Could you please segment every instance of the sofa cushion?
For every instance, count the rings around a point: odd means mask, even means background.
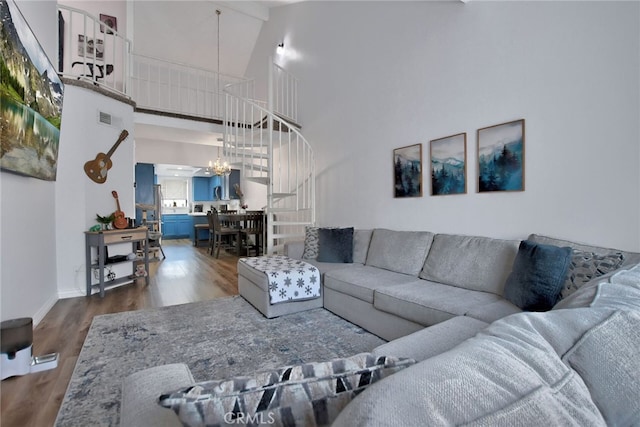
[[[235,378],[227,380],[202,382],[183,389],[161,395],[157,401],[161,406],[173,409],[185,426],[222,425],[240,424],[244,425],[267,424],[294,426],[329,425],[343,408],[369,385],[413,364],[413,360],[362,353],[348,358],[286,367],[258,373],[252,376]]]
[[[598,327],[590,330],[563,358],[572,368],[578,372],[586,384],[594,401],[609,426],[637,425],[640,421],[640,359],[637,354],[640,347],[640,311],[617,311]]]
[[[374,230],[355,230],[353,238],[353,262],[363,264],[365,263],[373,231]]]
[[[387,312],[422,325],[429,326],[464,314],[473,307],[494,302],[501,298],[497,295],[485,292],[474,291],[424,280],[415,280],[409,283],[376,289],[374,296],[374,307],[379,310]]]
[[[176,363],[157,366],[135,372],[123,380],[120,419],[120,425],[124,427],[178,427],[182,424],[172,413],[158,406],[155,401],[158,395],[166,390],[189,386],[195,382],[187,365],[182,363]]]
[[[417,280],[414,276],[394,272],[365,265],[366,266],[355,266],[352,268],[344,268],[327,271],[324,276],[323,283],[325,287],[354,297],[369,303],[373,305],[374,297],[374,291],[377,289],[396,286]]]
[[[308,226],[305,229],[304,249],[303,252],[302,259],[315,259],[318,257],[319,249],[319,236],[318,227]]]
[[[561,292],[561,299],[566,298],[586,283],[595,278],[599,277],[617,269],[621,266],[624,260],[624,255],[620,252],[600,255],[593,252],[582,251],[574,249],[572,254],[571,263],[569,267],[568,275]]]
[[[318,252],[317,261],[321,262],[338,263],[353,263],[354,234],[354,230],[351,226],[350,228],[320,228],[318,231],[318,244],[319,248]]]
[[[513,265],[513,269],[506,282],[504,293],[506,299],[524,310],[533,311],[545,311],[551,309],[559,299],[571,259],[572,250],[569,246],[561,248],[551,245],[540,244],[525,240],[520,243],[518,253]]]
[[[502,240],[483,237],[457,235],[440,234],[436,235],[419,277],[427,280],[478,291],[489,292],[499,295],[503,295],[504,283],[511,270],[512,265],[518,250],[518,241],[512,240]]]
[[[605,422],[585,383],[576,372],[561,360],[552,342],[559,341],[566,350],[579,341],[586,331],[596,328],[612,314],[609,310],[577,309],[539,313],[520,313],[494,323],[451,350],[421,362],[368,389],[346,408],[335,421],[334,426],[397,425],[463,425],[469,423],[475,425],[557,425],[604,426]],[[563,316],[570,324],[571,333],[565,333],[566,326],[549,318]],[[634,381],[627,378],[619,386],[622,391]],[[585,321],[585,312],[590,312],[589,321]]]
[[[423,264],[431,246],[434,234],[429,232],[411,231],[396,231],[384,229],[374,229],[365,265],[376,267],[400,273],[417,276]]]
[[[478,305],[470,308],[464,315],[489,323],[493,322],[504,317],[522,312],[522,309],[505,299],[500,299],[496,301],[488,304]]]

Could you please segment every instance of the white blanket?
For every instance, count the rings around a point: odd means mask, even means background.
[[[279,255],[274,255],[270,256],[266,256],[246,258],[239,260],[249,266],[266,274],[268,281],[268,286],[271,305],[283,302],[306,300],[317,298],[321,296],[320,287],[320,274],[317,268],[311,264],[285,256]]]

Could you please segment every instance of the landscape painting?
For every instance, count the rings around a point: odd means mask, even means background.
[[[422,169],[421,165],[422,153],[422,144],[417,144],[410,146],[394,149],[393,153],[394,169],[394,197],[400,198],[407,197],[422,197]]]
[[[478,157],[478,192],[511,191],[523,191],[524,187],[525,121],[521,119],[515,121],[483,128],[477,131]]]
[[[466,132],[430,141],[431,177],[431,195],[443,195],[466,194]]]
[[[27,23],[13,0],[1,0],[0,5],[0,95],[0,167],[3,170],[54,182],[56,177],[63,94],[63,85],[57,74]]]

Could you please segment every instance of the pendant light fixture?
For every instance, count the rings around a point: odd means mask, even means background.
[[[220,147],[218,147],[218,155],[217,159],[213,165],[211,161],[209,161],[209,167],[215,175],[222,176],[228,176],[231,172],[231,167],[227,161],[222,161],[220,155]],[[217,89],[217,97],[222,95],[220,88],[220,17],[221,13],[222,13],[220,9],[216,9],[217,21],[217,71],[216,75]],[[223,143],[224,146],[224,140]]]

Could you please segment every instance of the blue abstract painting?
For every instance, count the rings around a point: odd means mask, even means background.
[[[443,195],[462,194],[466,193],[466,133],[459,134],[430,141],[431,175],[431,195]]]
[[[394,197],[422,197],[422,169],[421,165],[422,153],[422,144],[417,144],[410,146],[394,149],[393,159],[394,163]]]
[[[524,191],[524,168],[525,140],[524,119],[511,122],[480,129],[477,134],[478,154],[478,192],[511,191]]]

